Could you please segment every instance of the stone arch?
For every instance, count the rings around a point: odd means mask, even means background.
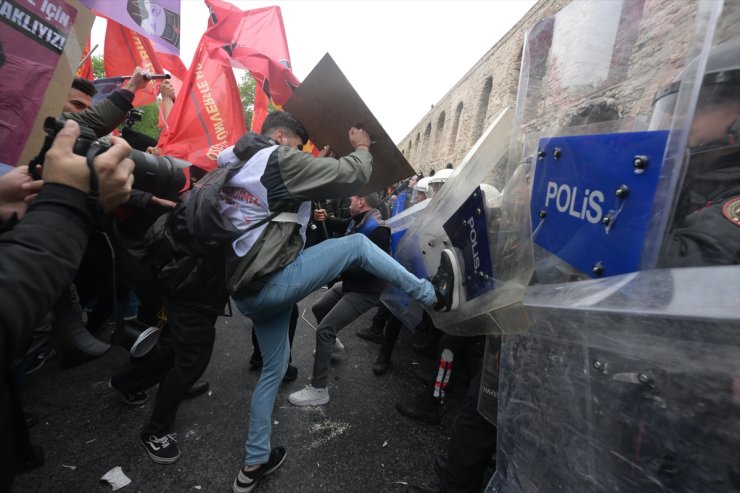
[[[442,111],[438,117],[435,130],[435,141],[441,148],[443,141],[444,126],[446,121],[446,112]],[[447,150],[442,150],[445,151]]]
[[[479,101],[474,129],[474,140],[477,140],[483,133],[487,111],[492,90],[492,76],[488,76],[485,80]]]
[[[415,149],[414,154],[417,156],[419,156],[420,152],[421,134],[419,131],[416,136],[415,143]],[[412,165],[413,167],[413,162]]]
[[[450,134],[450,139],[449,148],[454,150],[459,139],[459,135],[462,127],[462,117],[464,106],[463,102],[461,100],[456,107],[454,115],[451,129]]]

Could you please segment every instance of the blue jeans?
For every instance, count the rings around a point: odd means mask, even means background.
[[[434,305],[436,298],[433,287],[428,280],[417,278],[360,233],[337,239],[330,239],[301,252],[293,262],[270,277],[264,287],[254,295],[234,301],[241,312],[252,320],[263,356],[263,368],[251,400],[249,429],[246,444],[245,465],[265,464],[269,460],[272,413],[279,386],[287,368],[290,353],[288,341],[288,325],[293,304],[337,277],[353,264],[394,285],[424,305]]]

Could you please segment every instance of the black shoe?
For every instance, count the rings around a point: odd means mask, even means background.
[[[398,412],[405,416],[415,420],[421,421],[428,424],[436,425],[440,423],[441,419],[440,402],[432,396],[425,395],[420,398],[415,400],[396,403],[396,408]]]
[[[373,326],[368,327],[368,328],[357,331],[357,336],[366,340],[376,343],[382,344],[384,341],[383,328],[380,328]]]
[[[259,370],[261,369],[263,365],[263,361],[261,355],[257,355],[253,353],[249,361],[249,369],[255,371]]]
[[[36,371],[43,367],[46,361],[50,359],[58,353],[51,344],[47,342],[42,344],[35,350],[32,353],[25,357],[22,363],[23,369],[23,373],[27,375]]]
[[[431,278],[431,282],[435,290],[437,297],[437,301],[434,306],[435,310],[446,312],[458,308],[459,304],[459,291],[456,286],[456,280],[460,280],[460,274],[455,255],[451,249],[446,249],[441,252],[440,264],[436,275]]]
[[[91,356],[100,356],[108,352],[111,346],[92,335],[87,329],[79,313],[74,309],[73,304],[69,297],[65,294],[56,304],[53,311],[55,333],[60,336],[76,349],[85,353]]]
[[[238,475],[233,484],[232,489],[234,493],[249,493],[254,489],[262,478],[270,474],[280,467],[284,461],[286,456],[286,451],[284,447],[280,446],[272,448],[268,462],[262,465],[253,471],[245,472],[243,468],[239,471]]]
[[[296,380],[298,373],[298,369],[294,366],[289,364],[289,365],[284,376],[283,381],[285,383],[290,382]]]
[[[377,376],[381,376],[386,373],[389,368],[391,364],[391,357],[385,353],[381,352],[374,363],[372,368],[373,374]]]
[[[124,403],[133,406],[137,406],[143,404],[148,400],[149,396],[147,392],[143,391],[132,393],[128,393],[123,391],[114,384],[114,383],[111,377],[108,382],[108,386],[117,393],[118,393]]]
[[[184,399],[191,399],[199,396],[206,392],[210,389],[210,384],[206,381],[198,381],[193,384],[184,397]]]
[[[175,439],[176,433],[158,436],[152,434],[147,438],[142,437],[140,441],[153,461],[160,464],[171,464],[177,461],[181,455]]]

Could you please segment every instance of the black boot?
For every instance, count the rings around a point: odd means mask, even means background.
[[[416,399],[397,403],[396,408],[401,414],[412,419],[424,422],[428,424],[436,425],[440,423],[441,419],[441,402],[433,396],[425,393]]]
[[[357,331],[357,336],[366,340],[377,343],[382,344],[384,340],[383,327],[379,327],[372,324],[371,326],[361,330]]]
[[[391,364],[391,358],[390,354],[385,351],[381,351],[373,365],[372,370],[375,376],[381,376],[386,373],[389,368]]]
[[[60,335],[70,344],[76,349],[90,356],[95,357],[105,354],[110,348],[110,344],[101,341],[92,335],[85,326],[79,313],[75,308],[69,293],[65,291],[54,307],[53,314],[56,333]]]
[[[263,362],[261,354],[259,354],[255,352],[256,353],[253,353],[249,361],[249,369],[253,371],[261,370],[262,366],[263,366]]]
[[[298,368],[291,364],[290,363],[283,378],[282,382],[285,383],[290,382],[296,380],[296,379],[298,375]]]

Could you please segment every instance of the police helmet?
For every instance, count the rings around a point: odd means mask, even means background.
[[[697,105],[697,111],[706,106],[711,105],[723,104],[740,99],[740,38],[734,38],[713,47],[708,58]],[[664,129],[669,127],[674,111],[681,82],[687,75],[695,72],[698,59],[694,59],[676,75],[672,83],[660,90],[653,101],[653,110],[649,125],[650,130]],[[722,141],[726,143],[727,139],[740,132],[740,114],[738,120],[728,128],[728,135]]]

